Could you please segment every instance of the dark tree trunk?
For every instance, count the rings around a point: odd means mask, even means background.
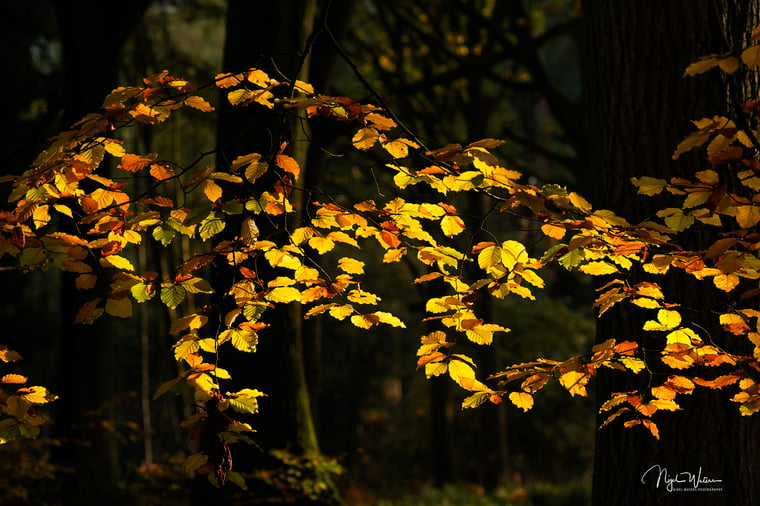
[[[109,410],[118,404],[118,375],[121,368],[118,362],[117,343],[106,315],[91,325],[74,324],[75,315],[83,303],[95,297],[92,293],[84,295],[74,286],[74,275],[63,273],[60,296],[62,322],[60,327],[59,368],[56,394],[61,398],[56,404],[56,429],[62,443],[57,455],[61,465],[74,470],[72,475],[63,480],[61,496],[62,504],[101,504],[104,497],[109,497],[112,504],[127,502],[118,488],[121,478],[120,460],[115,438],[99,422],[110,420]],[[150,0],[139,0],[126,8],[118,4],[91,0],[55,1],[54,5],[62,44],[64,113],[62,126],[65,130],[87,114],[98,111],[105,97],[117,84],[117,72],[120,64],[119,51],[149,5]]]
[[[259,470],[277,464],[261,450],[284,449],[297,456],[316,456],[320,453],[311,407],[310,393],[304,366],[304,324],[300,306],[292,304],[267,310],[261,318],[271,326],[261,331],[256,353],[242,358],[231,370],[237,387],[258,388],[267,395],[260,400],[261,411],[251,421],[257,432],[254,438],[259,448],[252,450],[252,456],[242,462]],[[297,78],[307,80],[308,58],[304,52],[307,41],[318,19],[318,2],[314,0],[297,0],[277,2],[251,2],[247,0],[230,0],[228,6],[224,60],[224,71],[237,72],[253,67],[262,69],[278,80]],[[235,108],[224,105],[224,92],[219,117],[218,142],[220,149],[218,164],[223,167],[240,155],[256,152],[267,158],[278,153],[283,141],[290,143],[285,152],[296,159],[301,166],[303,179],[307,172],[308,139],[296,139],[302,133],[300,125],[292,125],[281,117],[281,113],[257,107]],[[257,222],[262,238],[282,242],[286,229],[263,218]],[[204,504],[219,497],[203,479],[198,481],[193,503]],[[319,501],[302,499],[310,503],[335,503],[340,501],[332,489]],[[262,495],[278,494],[276,490],[254,484],[253,492]],[[227,276],[222,271],[218,275],[220,290],[225,285]],[[233,236],[239,228],[227,222]],[[235,470],[248,471],[237,464]],[[263,271],[258,274],[266,279],[267,275]],[[273,503],[281,500],[273,496]],[[295,192],[291,199],[299,198]]]
[[[668,178],[705,169],[703,152],[670,161],[675,146],[691,129],[688,121],[716,114],[730,114],[726,84],[717,72],[683,79],[684,68],[700,56],[729,50],[727,46],[744,44],[757,20],[757,2],[750,0],[737,1],[675,0],[669,2],[588,0],[583,3],[587,38],[586,57],[590,164],[597,207],[611,209],[635,223],[646,218],[663,203],[637,197],[629,177],[645,175]],[[760,501],[760,484],[757,473],[760,462],[760,417],[740,417],[737,405],[728,401],[728,392],[699,390],[691,396],[678,396],[684,410],[655,417],[662,438],[658,441],[642,428],[625,429],[617,420],[597,433],[593,497],[594,505],[689,504],[725,505],[754,504]],[[683,314],[698,324],[703,318],[706,332],[720,342],[724,336],[704,315],[717,295],[708,284],[690,277],[671,274],[650,280],[660,283],[669,301],[682,303]],[[622,303],[598,320],[597,341],[613,338],[653,345],[642,332],[642,312]],[[687,472],[719,480],[718,491],[668,492],[664,483],[656,483],[662,468],[671,475]],[[609,398],[610,393],[647,388],[648,373],[625,376],[615,372],[600,373],[597,386],[599,404]],[[687,232],[678,237],[689,248],[702,249],[710,244],[710,235]],[[656,374],[673,374],[666,369],[654,369],[655,385],[663,380]],[[659,465],[643,478],[645,471]]]

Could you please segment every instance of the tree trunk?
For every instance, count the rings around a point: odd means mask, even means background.
[[[289,305],[267,310],[262,319],[271,326],[261,331],[257,352],[232,368],[233,379],[239,387],[258,388],[267,395],[260,400],[261,411],[251,422],[257,432],[254,438],[258,446],[248,463],[259,469],[272,465],[272,458],[260,452],[282,448],[295,456],[312,458],[320,453],[311,408],[310,395],[304,367],[303,318],[299,306]],[[308,66],[308,58],[303,54],[307,38],[316,24],[318,11],[316,0],[297,0],[263,3],[244,0],[230,0],[228,6],[224,64],[225,71],[236,72],[255,67],[263,69],[276,79],[308,79],[307,74],[294,75]],[[256,152],[267,158],[277,153],[285,140],[289,143],[286,153],[296,158],[302,169],[301,179],[306,173],[308,143],[299,125],[290,125],[282,121],[280,113],[256,107],[236,108],[221,104],[218,133],[220,152],[218,164],[223,167],[240,155]],[[281,241],[285,226],[273,226],[264,218],[257,222],[262,238]],[[197,483],[198,488],[193,502],[209,504],[203,497],[214,498],[215,494],[206,483]],[[322,493],[323,500],[308,503],[338,503],[337,493],[332,489]],[[258,490],[253,491],[263,494],[277,494],[266,486]],[[235,236],[240,228],[227,223],[230,233]],[[236,463],[236,470],[246,470]],[[330,481],[328,476],[319,476],[323,480]],[[273,503],[282,500],[272,497]]]
[[[119,452],[114,435],[105,428],[113,416],[112,411],[117,403],[119,372],[117,342],[108,316],[104,316],[92,325],[74,324],[75,316],[81,305],[95,297],[91,293],[84,295],[75,287],[73,274],[63,273],[60,293],[61,317],[57,393],[61,398],[56,404],[56,430],[63,443],[56,454],[62,465],[77,470],[62,485],[62,504],[100,504],[105,496],[110,496],[112,505],[127,501],[120,495],[119,484],[122,480]],[[64,113],[63,124],[64,130],[89,113],[98,111],[105,97],[117,85],[117,73],[120,61],[118,55],[123,44],[149,5],[150,0],[139,0],[127,10],[116,4],[92,0],[54,1],[55,10],[62,44]],[[76,233],[65,224],[62,231]]]
[[[704,169],[703,152],[670,161],[676,144],[691,131],[689,120],[730,112],[726,84],[717,71],[697,77],[682,78],[685,67],[700,56],[729,50],[745,43],[757,19],[757,1],[675,0],[666,2],[586,0],[583,5],[585,18],[589,154],[596,206],[611,209],[634,223],[646,218],[663,203],[637,197],[629,177],[646,175],[667,178]],[[728,401],[727,392],[699,389],[692,395],[677,398],[684,410],[654,418],[660,429],[659,441],[640,428],[625,429],[618,420],[597,432],[593,486],[594,505],[687,504],[733,505],[758,503],[760,496],[757,467],[760,462],[760,417],[740,417],[737,405]],[[692,315],[697,324],[718,295],[709,284],[677,273],[651,279],[634,272],[633,277],[659,282],[669,301],[682,304],[684,314]],[[612,338],[637,341],[640,345],[656,346],[641,330],[644,313],[627,304],[620,304],[600,318],[597,328],[597,342]],[[637,376],[601,371],[597,383],[598,404],[608,399],[611,392],[645,389],[650,378],[659,383],[658,371],[668,375],[668,369],[654,370],[653,378],[644,371]],[[667,491],[662,470],[670,476],[686,472],[717,480],[713,490]],[[711,241],[711,235],[687,231],[678,237],[691,249],[704,249]],[[705,322],[705,330],[720,343],[722,330]],[[599,424],[607,417],[601,414]]]

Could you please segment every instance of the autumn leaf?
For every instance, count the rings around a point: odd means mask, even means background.
[[[121,159],[121,161],[118,167],[124,170],[135,173],[140,171],[150,164],[157,156],[157,154],[151,154],[143,156],[130,154],[125,154]]]
[[[293,176],[294,179],[298,179],[300,172],[300,168],[298,164],[295,159],[287,155],[282,154],[278,154],[275,158],[275,165]]]
[[[516,406],[526,412],[532,408],[534,403],[533,397],[530,393],[524,392],[510,392],[509,397],[510,401]]]
[[[642,195],[653,196],[662,192],[667,183],[664,179],[655,178],[647,176],[631,179],[634,185],[638,187],[638,193]]]
[[[754,45],[745,49],[741,54],[741,59],[747,66],[752,67],[760,65],[760,45]]]
[[[211,202],[215,202],[222,197],[222,188],[213,181],[208,179],[201,182],[200,186],[201,190]]]
[[[120,318],[132,318],[132,305],[130,300],[126,297],[122,297],[118,299],[110,297],[106,299],[105,310],[106,313]]]
[[[205,112],[210,112],[215,110],[206,100],[201,97],[197,96],[190,96],[182,100],[184,104],[195,109]]]
[[[678,312],[673,310],[662,309],[658,311],[657,321],[651,320],[645,322],[643,329],[647,331],[661,331],[674,329],[676,327],[681,324],[681,316]]]
[[[25,376],[18,374],[7,374],[0,378],[0,383],[7,384],[22,384],[27,382],[27,378]]]
[[[349,274],[364,274],[364,269],[365,263],[356,259],[348,257],[342,257],[338,262],[338,267],[343,271]]]
[[[370,127],[366,127],[361,129],[353,136],[352,141],[353,144],[357,149],[366,150],[370,149],[379,139],[379,132],[374,128]]]
[[[619,272],[619,269],[613,264],[609,262],[603,261],[594,261],[580,266],[579,270],[584,273],[597,276],[598,275],[602,275],[613,274]]]
[[[560,384],[573,396],[577,395],[585,397],[587,394],[585,386],[591,375],[580,371],[570,370],[561,374],[559,380]]]
[[[736,207],[736,219],[739,225],[743,228],[750,228],[757,224],[760,220],[760,207],[753,205],[742,205]],[[759,48],[760,46],[754,46]]]

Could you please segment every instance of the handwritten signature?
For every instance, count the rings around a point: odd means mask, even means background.
[[[647,479],[656,477],[656,488],[663,484],[668,492],[681,489],[685,486],[689,486],[695,490],[699,489],[702,485],[709,485],[713,486],[718,483],[722,483],[722,480],[707,477],[702,475],[702,467],[699,467],[697,473],[693,473],[686,471],[679,472],[674,474],[669,472],[667,468],[657,464],[652,466],[643,473],[641,477],[641,483],[645,484]]]

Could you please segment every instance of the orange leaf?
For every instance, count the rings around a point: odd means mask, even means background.
[[[156,159],[157,155],[158,154],[153,153],[143,156],[131,154],[126,154],[122,157],[121,162],[118,167],[124,170],[135,173],[143,169],[151,162]]]
[[[19,374],[7,374],[0,378],[0,383],[9,384],[21,384],[25,383],[28,379],[24,376]]]
[[[150,166],[150,170],[149,172],[151,176],[160,181],[172,178],[175,174],[171,166],[167,163],[151,163]]]
[[[298,179],[300,172],[300,168],[296,160],[288,155],[278,154],[275,159],[275,165],[281,168],[286,172],[292,175],[294,179]]]

